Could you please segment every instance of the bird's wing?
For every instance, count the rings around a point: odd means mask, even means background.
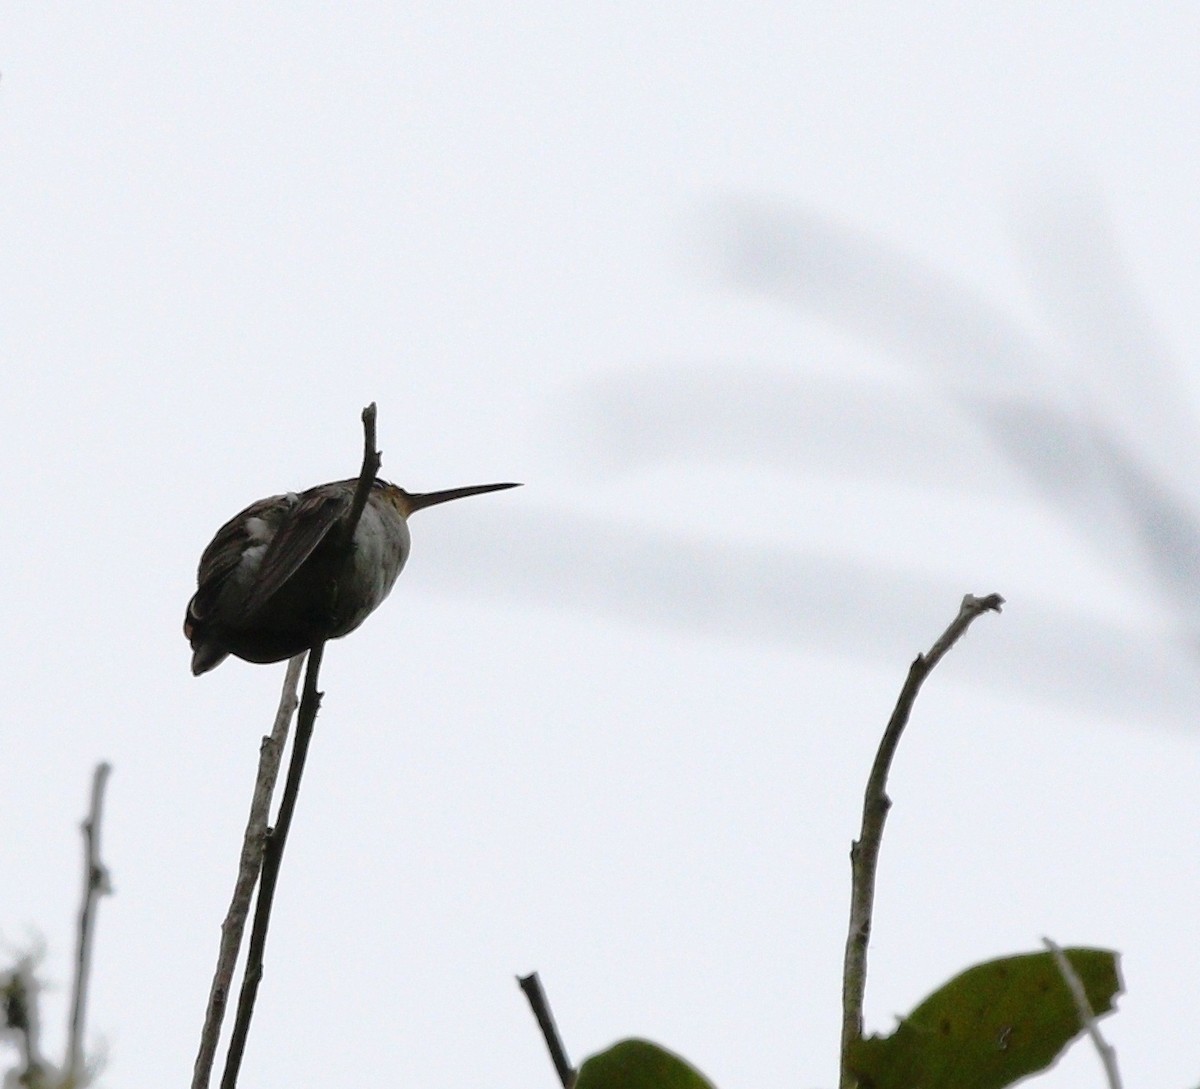
[[[280,512],[286,509],[288,497],[280,495],[257,501],[238,513],[220,528],[201,556],[197,579],[197,591],[188,605],[188,620],[206,618],[230,575],[240,566],[247,549],[253,546],[257,540],[265,543],[269,527],[279,519]]]
[[[246,602],[246,614],[251,615],[270,600],[304,563],[348,512],[352,503],[352,493],[334,484],[312,489],[302,494],[295,506],[288,510],[264,553],[254,585]]]

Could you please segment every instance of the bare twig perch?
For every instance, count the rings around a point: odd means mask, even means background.
[[[79,915],[76,958],[66,1060],[66,1080],[70,1085],[81,1079],[83,1060],[83,1041],[96,907],[98,897],[111,891],[108,873],[101,860],[100,837],[105,786],[112,769],[108,763],[102,762],[94,768],[89,812],[81,826],[84,842],[84,887]]]
[[[563,1089],[571,1089],[578,1073],[571,1065],[539,977],[536,971],[525,977],[517,977],[518,984],[528,1000],[542,1033]]]
[[[259,765],[231,904],[222,926],[217,965],[212,984],[191,1089],[207,1089],[247,919],[262,863],[268,831],[269,809],[292,719],[298,704],[297,690],[305,655],[301,653],[289,661],[272,732],[261,744]]]
[[[850,920],[844,960],[840,1088],[854,1089],[855,1080],[846,1065],[850,1044],[862,1038],[867,956],[871,925],[876,875],[883,828],[891,803],[886,793],[887,778],[900,738],[907,723],[916,697],[924,681],[945,654],[965,632],[973,620],[987,611],[1000,611],[1004,599],[996,593],[984,597],[964,596],[958,615],[928,652],[915,659],[879,746],[865,792],[861,834],[851,847],[852,893]]]
[[[1082,981],[1062,949],[1049,938],[1043,937],[1043,943],[1052,955],[1059,971],[1072,995],[1082,1028],[1088,1033],[1099,1055],[1104,1068],[1109,1089],[1122,1089],[1115,1050],[1102,1035]]]
[[[243,981],[220,1089],[235,1089],[251,1021],[258,988],[263,972],[263,959],[275,888],[321,698],[317,687],[325,640],[321,639],[310,648],[289,770],[276,823],[266,840],[257,902]],[[376,406],[372,403],[361,412],[364,431],[364,457],[351,508],[342,530],[341,542],[348,552],[381,462],[375,443]]]

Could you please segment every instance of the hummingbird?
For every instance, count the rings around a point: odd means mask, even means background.
[[[252,663],[271,663],[291,658],[324,639],[340,638],[359,627],[389,594],[409,555],[411,543],[406,518],[419,509],[461,498],[520,486],[515,483],[484,484],[416,494],[376,478],[348,549],[342,544],[338,529],[351,510],[357,478],[265,498],[249,505],[222,526],[202,554],[198,571],[198,588],[188,604],[183,629],[193,651],[191,670],[197,676],[216,667],[230,654]]]

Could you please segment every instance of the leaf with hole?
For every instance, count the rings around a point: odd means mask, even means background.
[[[1053,1064],[1082,1028],[1074,1000],[1050,952],[1005,957],[969,968],[928,997],[886,1037],[872,1036],[853,1043],[849,1050],[848,1067],[863,1089],[1002,1089]],[[1121,989],[1117,954],[1102,949],[1074,948],[1063,951],[1082,982],[1093,1013],[1099,1016],[1112,1010],[1114,997]]]

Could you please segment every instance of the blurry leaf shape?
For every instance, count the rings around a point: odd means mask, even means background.
[[[962,393],[943,401],[927,389],[821,375],[784,376],[767,369],[731,364],[724,370],[712,367],[644,369],[613,371],[587,391],[588,427],[597,449],[587,456],[591,474],[599,457],[623,471],[687,457],[724,463],[772,464],[793,472],[853,473],[877,482],[897,480],[948,491],[1006,491],[1017,474],[1003,472],[1005,463],[1077,524],[1082,534],[1124,570],[1130,566],[1135,533],[1129,499],[1112,478],[1115,438],[1056,405],[1016,396],[975,398]]]
[[[1110,552],[1134,535],[1157,582],[1173,591],[1169,604],[1178,609],[1181,583],[1196,593],[1194,554],[1200,551],[1200,537],[1152,468],[1142,466],[1118,422],[1098,415],[1101,404],[1128,414],[1135,407],[1138,438],[1153,442],[1161,428],[1172,435],[1170,462],[1195,461],[1194,444],[1179,440],[1194,433],[1178,371],[1155,340],[1122,266],[1107,221],[1094,202],[1087,218],[1060,216],[1037,228],[1043,260],[1027,259],[1076,353],[1068,357],[954,278],[927,267],[914,255],[803,207],[778,212],[763,206],[742,206],[726,213],[730,265],[739,279],[868,336],[941,383],[944,394],[981,424],[999,451],[1074,522],[1089,541]]]
[[[568,612],[619,618],[631,623],[766,645],[803,648],[807,651],[888,662],[940,621],[939,607],[962,596],[957,578],[893,569],[806,549],[744,544],[664,532],[657,528],[546,508],[499,511],[484,534],[468,524],[451,531],[432,522],[420,559],[420,577],[410,576],[409,593],[435,588],[486,600],[550,605]],[[1138,629],[1105,620],[1086,608],[1035,600],[1022,603],[989,639],[989,654],[956,659],[953,668],[959,677],[1119,718],[1164,719],[1193,726],[1200,695],[1200,672],[1184,650]],[[523,557],[521,564],[494,565],[495,555]]]
[[[844,473],[978,494],[1003,482],[996,453],[1125,580],[1136,581],[1176,623],[1158,630],[1104,621],[1090,608],[1033,600],[1024,605],[1025,626],[1005,625],[1007,640],[985,661],[961,666],[995,682],[1115,716],[1192,720],[1200,679],[1200,517],[1180,468],[1200,470],[1189,391],[1138,296],[1102,203],[1078,183],[1065,199],[1026,218],[1018,244],[1046,326],[884,236],[854,228],[815,208],[728,201],[718,212],[723,264],[735,281],[818,318],[903,360],[922,381],[872,385],[807,369],[753,369],[744,359],[717,366],[638,368],[612,376],[586,393],[589,474],[599,462],[624,470],[689,458]],[[932,572],[899,572],[850,558],[673,536],[644,527],[592,521],[564,512],[510,525],[506,552],[528,557],[524,570],[474,590],[677,627],[860,656],[887,652],[919,630],[924,608],[962,587]],[[496,545],[479,543],[471,562],[439,574],[444,585],[483,570]],[[442,549],[468,545],[457,537]]]
[[[591,1057],[582,1065],[573,1089],[714,1089],[711,1082],[681,1058],[651,1042],[639,1039],[626,1039]]]
[[[1193,651],[1200,615],[1197,599],[1200,594],[1200,528],[1192,508],[1133,457],[1128,450],[1114,441],[1106,442],[1101,435],[1097,440],[1097,447],[1102,455],[1112,491],[1124,503],[1131,524],[1147,564],[1159,590],[1176,612],[1182,614],[1185,634]]]
[[[834,217],[804,206],[772,207],[762,200],[727,205],[720,216],[725,264],[736,282],[797,306],[878,345],[915,365],[953,396],[964,390],[981,396],[1031,396],[1041,399],[1057,397],[1066,385],[1063,374],[1039,338],[1024,329],[1019,321],[964,283],[930,266],[906,249],[837,221]]]
[[[1196,481],[1200,451],[1195,442],[1194,404],[1179,362],[1173,357],[1144,301],[1100,192],[1084,177],[1073,177],[1051,180],[1027,193],[1016,210],[1013,236],[1036,303],[1046,315],[1058,341],[1066,345],[1074,365],[1074,386],[1084,392],[1093,412],[1125,421],[1125,433],[1136,436],[1142,449],[1153,449],[1159,469]]]
[[[854,473],[957,490],[991,487],[1006,478],[994,452],[978,441],[979,425],[927,390],[906,382],[885,384],[827,374],[790,374],[733,360],[725,363],[691,367],[627,368],[611,371],[581,390],[578,418],[570,421],[571,440],[588,442],[579,453],[590,477],[595,477],[597,462],[619,472],[686,458],[725,464],[774,465],[788,472]]]
[[[1036,953],[999,959],[965,970],[927,998],[888,1037],[870,1036],[850,1048],[849,1065],[864,1089],[1001,1089],[1050,1066],[1082,1029],[1073,999],[1050,953]],[[1102,949],[1073,948],[1063,951],[1083,984],[1095,1016],[1111,1011],[1114,997],[1121,989],[1116,953]]]

